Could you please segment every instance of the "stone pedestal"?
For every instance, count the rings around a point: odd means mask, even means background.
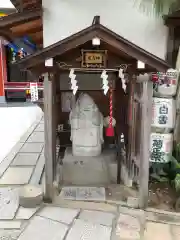
[[[116,166],[114,169],[114,164],[116,165],[115,159],[115,155],[114,151],[104,151],[100,156],[94,157],[81,157],[73,156],[72,154],[72,150],[71,148],[67,148],[65,154],[65,156],[63,160],[63,176],[62,178],[63,184],[68,185],[94,185],[109,184],[115,180],[116,178]]]

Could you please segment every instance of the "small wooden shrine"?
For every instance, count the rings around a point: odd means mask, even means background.
[[[92,25],[73,35],[39,51],[23,59],[18,63],[21,69],[33,71],[37,74],[44,74],[44,97],[43,102],[45,129],[45,168],[46,174],[45,199],[52,202],[53,194],[53,182],[56,176],[56,166],[57,162],[56,151],[56,131],[59,124],[63,124],[68,123],[69,113],[62,110],[62,95],[66,92],[73,92],[69,83],[69,73],[73,68],[73,72],[78,75],[77,81],[79,86],[75,99],[82,92],[88,93],[94,100],[104,117],[109,116],[109,93],[105,96],[102,89],[102,83],[98,82],[103,71],[108,75],[108,80],[113,81],[113,116],[116,120],[115,135],[118,140],[123,132],[127,153],[123,163],[127,169],[129,176],[139,184],[139,206],[143,207],[147,204],[148,194],[149,166],[149,146],[151,119],[152,89],[152,84],[148,76],[148,72],[166,71],[169,67],[167,63],[161,59],[142,49],[100,24],[99,17],[95,17],[93,21]],[[137,63],[139,61],[144,63],[144,69],[137,69]],[[92,44],[94,40],[97,44]]]

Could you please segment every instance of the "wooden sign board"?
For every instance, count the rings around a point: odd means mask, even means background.
[[[107,50],[82,50],[82,58],[81,67],[86,68],[106,68],[107,60]]]
[[[31,83],[30,84],[30,89],[31,97],[31,101],[34,102],[38,101],[39,98],[38,93],[38,87],[37,82],[33,82]]]

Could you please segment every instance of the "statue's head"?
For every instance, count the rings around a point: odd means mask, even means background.
[[[74,110],[73,108],[70,114],[70,125],[73,118],[74,119],[79,119],[90,122],[94,125],[99,126],[102,124],[103,126],[103,118],[97,106],[93,100],[88,94],[84,94],[82,93],[79,97],[77,101]]]
[[[97,107],[95,103],[91,97],[87,94],[81,94],[78,99],[79,110],[80,109],[82,111],[97,111]]]

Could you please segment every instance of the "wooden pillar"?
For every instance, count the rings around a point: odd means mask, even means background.
[[[180,84],[177,89],[176,96],[176,114],[175,125],[173,134],[174,146],[180,142]],[[180,69],[180,60],[179,63],[176,63],[177,69]],[[180,57],[180,53],[179,51],[179,55]]]
[[[140,159],[140,168],[139,189],[139,207],[142,208],[146,208],[148,204],[149,190],[148,185],[149,187],[149,168],[150,148],[150,135],[151,131],[152,113],[152,100],[153,88],[152,83],[153,82],[149,81],[149,78],[147,74],[142,78],[144,78],[143,85],[143,91],[141,101],[141,111],[142,115],[141,122],[142,120],[141,127],[141,132]]]
[[[129,95],[128,112],[128,143],[128,165],[129,171],[131,167],[132,153],[132,148],[134,139],[132,138],[134,137],[133,134],[134,123],[133,114],[133,109],[134,95],[136,80],[136,75],[133,74],[129,80]]]
[[[0,38],[0,102],[5,102],[5,96],[4,83],[7,82],[7,72],[6,57],[5,48],[3,42],[2,38],[1,40]]]
[[[44,77],[44,124],[45,144],[45,149],[44,153],[45,159],[45,188],[44,201],[47,202],[52,202],[53,196],[53,192],[54,171],[54,164],[56,160],[56,127],[55,120],[56,122],[55,113],[56,115],[55,108],[55,96],[54,85],[55,87],[54,79],[54,75],[52,74],[46,73]]]

